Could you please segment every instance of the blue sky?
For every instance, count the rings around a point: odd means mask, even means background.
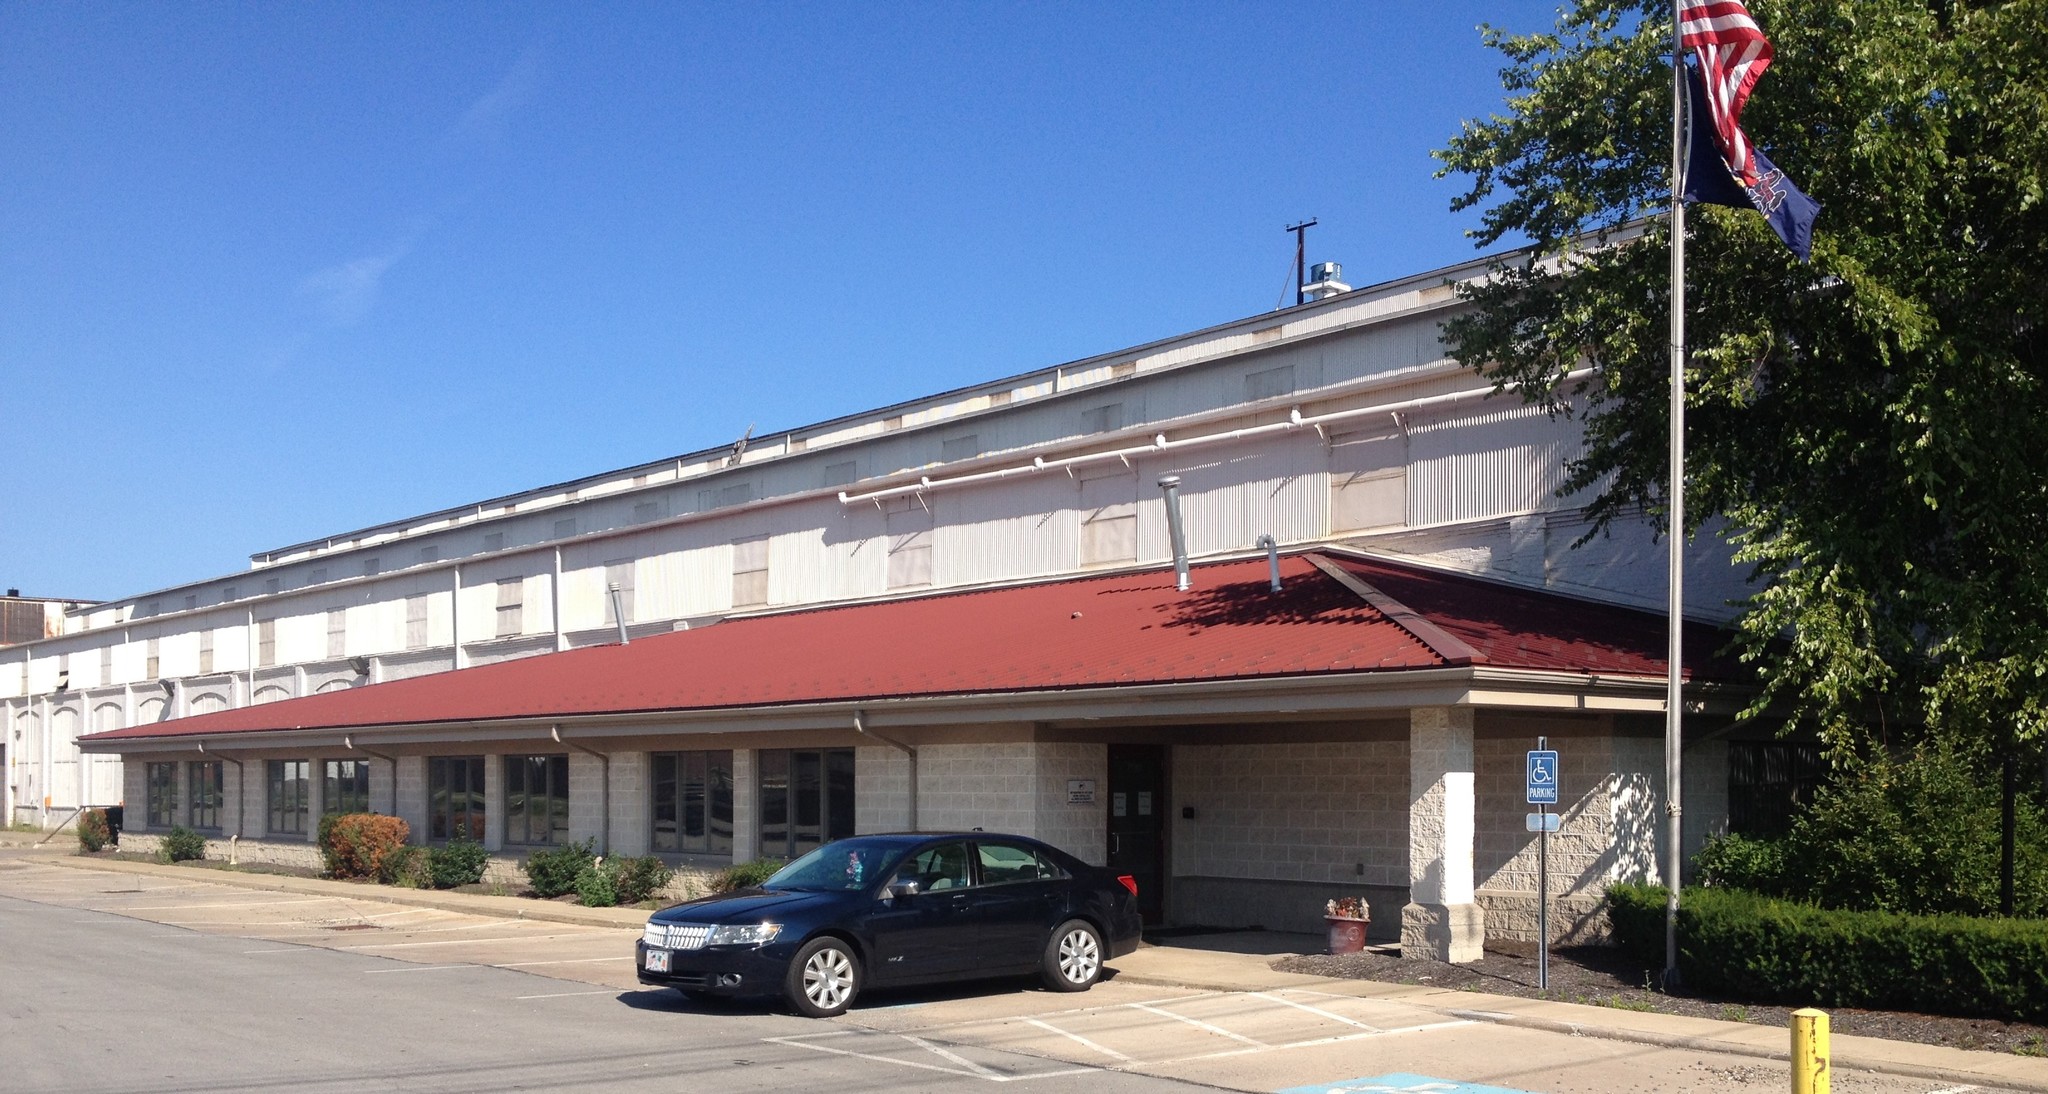
[[[1314,5],[109,4],[0,1],[0,400],[9,439],[0,466],[0,583],[30,595],[114,597],[244,569],[249,552],[721,443],[1113,349],[1273,309],[1287,290],[1293,246],[1283,224],[1314,215],[1309,260],[1340,260],[1356,285],[1457,262],[1475,253],[1429,156],[1468,118],[1500,109],[1499,58],[1481,47],[1477,24],[1546,28],[1554,3],[1374,2]]]

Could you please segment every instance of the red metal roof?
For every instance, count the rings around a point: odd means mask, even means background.
[[[805,610],[726,621],[715,626],[546,655],[93,734],[86,741],[691,710],[743,709],[813,703],[1395,671],[1471,663],[1575,673],[1662,675],[1664,630],[1659,616],[1380,561],[1323,553],[1317,556],[1384,594],[1377,608],[1301,554],[1281,559],[1284,590],[1273,595],[1263,559],[1195,566],[1193,591],[1178,593],[1171,571],[1128,573]],[[1702,628],[1687,639],[1702,665],[1718,641]],[[1388,596],[1421,617],[1390,617]]]

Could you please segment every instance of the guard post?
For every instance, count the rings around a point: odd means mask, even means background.
[[[1793,1094],[1830,1094],[1830,1042],[1828,1014],[1818,1009],[1802,1008],[1791,1013],[1791,1086]]]

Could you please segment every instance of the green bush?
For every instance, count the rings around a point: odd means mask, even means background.
[[[709,884],[711,893],[724,893],[741,889],[757,887],[785,865],[784,860],[764,859],[731,866],[713,876]]]
[[[1800,1005],[1898,1010],[2030,1022],[2048,1021],[2048,920],[1913,915],[1828,909],[1727,889],[1695,888],[1684,891],[1678,920],[1679,968],[1688,988],[1755,1001]],[[1658,887],[1620,884],[1609,889],[1609,917],[1618,941],[1651,966],[1662,966],[1666,891]]]
[[[113,842],[113,834],[105,809],[88,809],[80,816],[77,827],[77,835],[81,850],[87,853],[96,853]]]
[[[406,888],[427,888],[430,884],[430,857],[427,848],[414,845],[406,845],[395,848],[385,855],[380,864],[377,879],[380,883]]]
[[[575,880],[575,889],[580,903],[587,907],[610,907],[618,904],[618,895],[612,879],[611,871],[598,865],[590,865],[579,872]]]
[[[166,863],[203,859],[205,854],[205,839],[201,834],[183,826],[174,826],[164,837],[159,852],[159,858]]]
[[[1741,889],[1767,895],[1784,895],[1787,891],[1787,842],[1782,839],[1752,838],[1733,833],[1710,838],[1693,862],[1703,885]]]
[[[617,902],[626,905],[635,905],[655,897],[673,881],[674,871],[654,855],[609,859],[604,865],[616,894]]]
[[[410,827],[400,818],[371,813],[323,816],[319,826],[317,840],[327,875],[336,878],[385,879],[388,875],[384,860],[406,844]]]
[[[488,862],[489,854],[481,844],[475,841],[458,837],[442,847],[433,848],[428,854],[427,870],[432,887],[438,889],[449,889],[481,881]]]
[[[552,849],[538,850],[530,853],[524,865],[534,896],[550,899],[576,890],[578,877],[584,870],[593,866],[595,861],[594,840],[583,840]]]

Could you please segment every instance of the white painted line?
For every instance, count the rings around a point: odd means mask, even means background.
[[[1100,1074],[1103,1069],[1086,1067],[1071,1068],[1013,1076],[996,1073],[964,1060],[959,1061],[976,1071],[963,1071],[953,1068],[921,1061],[860,1052],[813,1043],[818,1038],[840,1034],[817,1034],[797,1036],[764,1038],[764,1041],[889,1064],[1002,1083],[1086,1074]],[[958,1057],[934,1048],[933,1051],[957,1060]],[[843,1031],[843,1033],[872,1032],[874,1031]]]
[[[616,995],[621,989],[601,989],[603,990],[555,993],[514,997],[515,1001],[546,999],[569,997],[578,997],[596,995]]]
[[[458,964],[454,965],[430,966],[411,966],[403,968],[367,970],[365,974],[370,975],[400,973],[412,973],[432,971],[441,971],[482,968],[487,967],[473,964]]]
[[[243,955],[317,952],[319,948],[307,946],[294,946],[282,948],[242,951]]]
[[[955,1063],[971,1069],[976,1074],[986,1078],[998,1078],[1000,1073],[969,1060],[931,1042],[911,1035],[901,1035],[903,1040],[926,1050]]]
[[[916,1060],[909,1060],[852,1051],[813,1043],[809,1040],[792,1037],[788,1038],[764,1038],[765,1041],[845,1056],[971,1078],[978,1077],[973,1073]]]
[[[131,907],[124,909],[125,912],[180,910],[207,910],[221,908],[257,907],[329,902],[339,899],[334,897],[316,897],[296,900],[227,902],[175,905]]]
[[[1163,1009],[1144,1004],[1127,1004],[1131,1007],[1176,1020],[1214,1034],[1228,1038],[1261,1049],[1273,1047],[1264,1043],[1208,1023]]]
[[[447,940],[352,945],[332,948],[339,950],[351,951],[459,945],[483,945],[499,943],[519,943],[557,940],[571,936],[549,935],[527,935],[498,938]]]
[[[611,962],[633,962],[632,955],[619,955],[610,957],[537,961],[495,964],[489,965],[490,968],[507,969],[537,966]]]
[[[1134,1062],[1132,1057],[1102,1045],[1081,1035],[1060,1028],[1035,1018],[1026,1018],[1025,1023],[1067,1038],[1083,1046],[1126,1063]]]
[[[1475,1024],[1466,1020],[1454,1020],[1409,1027],[1401,1027],[1377,1032],[1342,1035],[1254,1048],[1235,1049],[1135,1064],[1132,1067],[1160,1067],[1183,1063],[1255,1054],[1260,1052],[1299,1048],[1351,1042],[1404,1033],[1419,1032]]]
[[[1384,1032],[1381,1028],[1348,1018],[1323,1009],[1288,999],[1280,995],[1262,992],[1251,993],[1253,997],[1295,1008],[1338,1023],[1373,1032]]]

